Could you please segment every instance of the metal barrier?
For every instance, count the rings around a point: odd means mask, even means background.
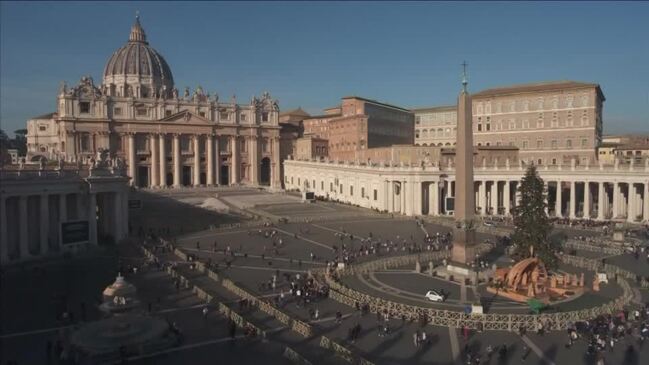
[[[282,355],[294,364],[303,365],[312,365],[312,363],[307,360],[301,355],[291,348],[287,346]]]
[[[340,357],[345,361],[352,364],[367,365],[374,365],[373,363],[363,358],[346,347],[341,345],[325,336],[321,336],[320,346],[326,349],[333,351],[335,355]]]
[[[573,311],[547,314],[466,314],[462,312],[422,307],[396,302],[368,295],[347,287],[325,273],[323,277],[330,288],[330,298],[342,303],[353,307],[357,304],[368,304],[371,313],[380,312],[385,313],[394,318],[404,317],[409,320],[417,320],[425,318],[431,325],[459,327],[465,326],[475,329],[516,331],[522,327],[533,331],[541,322],[550,330],[563,330],[568,328],[568,323],[589,320],[600,315],[608,314],[621,310],[626,306],[630,304],[633,298],[633,292],[626,279],[630,273],[611,265],[603,265],[609,275],[616,276],[618,284],[622,287],[623,294],[619,297],[597,307]],[[362,267],[345,269],[338,272],[342,276],[368,272],[377,268],[385,269],[389,267],[400,266],[404,263],[414,262],[418,255],[410,255],[399,258],[384,259],[357,265]],[[592,270],[600,265],[597,261],[580,257],[564,255],[560,257],[563,262],[579,267]],[[323,270],[315,271],[316,275],[322,275]]]
[[[223,287],[229,290],[238,296],[249,301],[250,305],[257,306],[262,311],[275,318],[282,323],[288,325],[290,329],[298,333],[304,337],[309,337],[313,335],[313,328],[309,324],[293,318],[279,310],[269,303],[258,298],[254,295],[244,289],[237,286],[229,279],[223,279],[222,282]]]

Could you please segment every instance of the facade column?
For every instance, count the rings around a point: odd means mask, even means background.
[[[257,136],[252,136],[249,143],[250,143],[248,155],[249,159],[250,169],[250,180],[251,184],[255,185],[259,185],[259,168],[260,170],[259,164],[258,145],[258,141]]]
[[[510,181],[505,181],[503,193],[504,208],[504,212],[505,216],[506,216],[510,215],[511,205],[510,198],[511,200],[510,193]]]
[[[47,194],[41,194],[40,197],[40,212],[39,216],[40,232],[40,255],[44,255],[48,252],[49,244],[49,199]]]
[[[200,135],[194,135],[193,142],[193,159],[194,163],[193,172],[193,186],[200,186]]]
[[[127,133],[128,145],[128,164],[129,176],[131,177],[130,184],[132,186],[137,186],[137,158],[136,154],[135,133]]]
[[[231,158],[231,163],[230,184],[233,185],[239,181],[238,177],[239,173],[239,156],[238,152],[239,152],[238,140],[237,136],[230,136]]]
[[[401,181],[401,189],[400,194],[401,192],[400,212],[402,214],[406,214],[406,210],[407,198],[406,193],[407,195],[407,190],[410,190],[407,187],[407,182],[405,181]]]
[[[496,180],[492,182],[492,183],[490,191],[491,199],[490,204],[491,202],[491,207],[492,215],[497,215],[498,213],[498,181]]]
[[[160,134],[159,139],[159,184],[162,188],[167,186],[166,175],[167,175],[166,168],[167,164],[166,151],[166,134]]]
[[[598,208],[597,219],[600,220],[605,220],[605,199],[607,199],[605,191],[605,182],[599,182],[598,185]]]
[[[569,218],[571,219],[575,219],[576,217],[576,185],[575,181],[571,181],[570,186],[570,197]]]
[[[628,183],[628,193],[627,216],[627,221],[630,222],[634,222],[636,217],[636,194],[635,185],[632,183]]]
[[[479,202],[481,210],[480,211],[480,215],[484,216],[485,215],[487,210],[486,203],[486,181],[482,180],[484,181],[480,181],[479,192]]]
[[[272,137],[272,170],[271,168],[272,181],[271,186],[280,190],[281,186],[280,165],[281,165],[280,156],[280,150],[279,137]]]
[[[649,222],[649,182],[645,182],[644,185],[644,193],[642,203],[643,201],[643,220],[647,222]]]
[[[555,217],[561,218],[563,216],[562,213],[562,183],[561,181],[557,181],[556,195],[555,204]]]
[[[215,176],[215,185],[220,185],[221,183],[221,165],[220,144],[220,136],[216,135],[214,139],[215,161],[214,160]]]
[[[150,134],[150,144],[149,148],[150,152],[150,176],[151,178],[149,182],[149,187],[156,187],[159,185],[158,181],[159,177],[159,173],[158,169],[159,165],[158,154],[159,150],[158,149],[158,136],[155,134]]]
[[[585,183],[584,181],[584,201],[583,214],[583,218],[590,219],[590,213],[591,207],[590,209],[591,203],[590,184],[587,180]]]
[[[27,196],[24,195],[19,197],[19,237],[20,255],[20,259],[25,259],[30,257],[31,255],[28,248],[28,213]]]
[[[7,199],[4,195],[0,199],[0,264],[8,263],[9,259],[9,246],[7,230],[7,205],[6,207]]]
[[[213,135],[209,134],[206,137],[206,151],[207,157],[206,161],[207,165],[206,171],[207,170],[206,182],[207,186],[213,186],[214,184],[214,139]]]
[[[88,212],[87,214],[89,222],[89,243],[92,245],[98,245],[97,234],[97,212],[96,197],[96,193],[88,193]]]
[[[612,217],[610,218],[615,219],[619,215],[620,197],[620,187],[619,183],[615,182],[613,184],[613,210]]]
[[[181,164],[180,141],[180,134],[174,134],[173,137],[173,185],[176,189],[181,186]]]

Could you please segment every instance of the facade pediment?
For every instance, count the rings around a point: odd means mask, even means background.
[[[159,120],[161,122],[180,124],[188,124],[197,125],[195,124],[204,125],[212,125],[213,123],[209,120],[203,117],[194,114],[186,110],[182,111]]]

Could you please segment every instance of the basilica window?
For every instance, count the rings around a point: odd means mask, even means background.
[[[228,112],[220,112],[219,115],[221,116],[219,116],[221,120],[226,120],[226,121],[230,119],[230,113]]]
[[[148,108],[144,107],[137,107],[136,110],[136,115],[139,116],[147,116],[148,114]]]
[[[90,102],[79,102],[79,107],[80,113],[86,114],[90,113]]]
[[[205,112],[201,111],[200,113],[199,111],[199,116],[205,118],[206,114]]]
[[[268,122],[269,120],[269,113],[267,112],[262,112],[261,116],[262,122]]]
[[[241,114],[240,117],[240,121],[245,122],[247,119],[247,114]]]
[[[45,131],[47,130],[47,126],[43,125],[40,125],[39,127],[39,131]]]
[[[117,116],[121,116],[122,114],[122,108],[118,107],[114,107],[113,110],[113,115]]]
[[[167,117],[171,116],[172,112],[171,110],[165,110],[165,117]]]

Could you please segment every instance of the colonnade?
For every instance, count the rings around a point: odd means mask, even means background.
[[[453,213],[454,183],[454,169],[441,169],[437,167],[371,166],[348,163],[287,160],[284,164],[286,189],[306,189],[299,181],[314,180],[313,189],[307,189],[322,197],[389,212],[407,215],[441,215]],[[649,168],[641,169],[604,168],[592,169],[576,167],[568,172],[563,170],[538,169],[539,176],[544,180],[548,215],[561,218],[604,220],[615,219],[636,222],[649,221]],[[477,216],[508,216],[520,200],[519,185],[524,173],[524,168],[474,169],[474,188]],[[351,193],[360,190],[372,191],[374,196],[369,197]],[[321,189],[330,186],[334,183],[345,188]]]
[[[113,176],[91,177],[83,179],[79,177],[53,179],[49,177],[29,176],[23,172],[18,179],[3,173],[3,190],[0,196],[0,263],[18,262],[61,253],[82,245],[96,245],[109,239],[119,241],[128,235],[128,192],[125,177]],[[80,224],[64,235],[63,224]]]

